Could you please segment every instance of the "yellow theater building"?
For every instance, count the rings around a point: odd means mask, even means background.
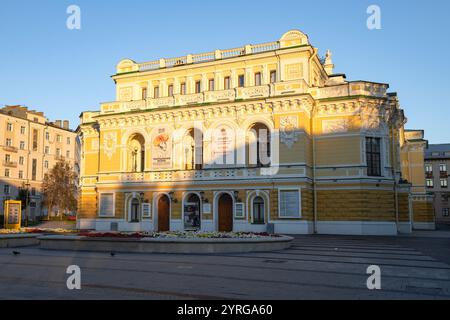
[[[120,61],[112,78],[116,85],[116,101],[102,103],[99,111],[83,111],[78,131],[81,141],[81,169],[78,228],[85,229],[132,231],[200,230],[207,231],[243,231],[306,234],[312,233],[386,235],[408,232],[413,228],[434,228],[431,200],[424,187],[424,175],[410,173],[424,164],[419,155],[427,145],[424,139],[404,130],[406,120],[395,93],[388,93],[388,84],[365,81],[348,81],[344,74],[335,74],[330,51],[322,60],[305,33],[292,29],[274,42],[139,63],[127,59]]]

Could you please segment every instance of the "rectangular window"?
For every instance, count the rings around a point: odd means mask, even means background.
[[[142,203],[142,217],[147,218],[151,218],[151,204],[149,203]]]
[[[58,158],[61,154],[61,152],[60,148],[56,148],[56,156],[58,156]]]
[[[449,216],[449,210],[450,212],[449,208],[442,208],[442,216],[447,217]]]
[[[70,158],[70,151],[67,150],[66,153],[66,158]]]
[[[185,95],[186,93],[186,82],[185,84],[184,82],[180,84],[180,94]]]
[[[448,186],[448,182],[446,178],[442,178],[441,180],[440,178],[440,186],[443,188],[447,188]]]
[[[447,165],[445,164],[440,164],[439,167],[441,173],[446,173],[447,171]]]
[[[275,70],[274,70],[270,72],[270,83],[275,83],[276,81],[276,75],[277,75]]]
[[[23,126],[21,126],[20,132],[21,134],[25,134],[25,132],[26,128]]]
[[[10,162],[10,158],[11,159],[9,154],[6,154],[5,157],[5,162],[8,163]]]
[[[45,146],[44,151],[45,154],[49,154],[49,146]]]
[[[231,86],[230,81],[230,77],[228,76],[224,78],[224,90],[229,90]]]
[[[10,193],[10,186],[6,184],[4,186],[4,193],[5,195],[9,195]]]
[[[426,187],[428,188],[432,188],[434,187],[434,183],[432,179],[426,179]]]
[[[10,177],[10,170],[9,169],[5,169],[5,177]]]
[[[279,218],[300,218],[301,216],[300,198],[300,194],[299,190],[279,190]]]
[[[235,218],[243,218],[245,217],[244,204],[245,203],[235,203]]]
[[[23,150],[25,149],[25,142],[24,141],[20,141],[20,149]]]
[[[146,100],[147,98],[147,88],[145,87],[143,88],[142,89],[142,97],[141,95],[142,100]]]
[[[155,87],[154,88],[154,96],[152,97],[156,98],[159,98],[159,87],[157,86]]]
[[[244,75],[239,75],[238,78],[238,87],[244,87],[245,83],[245,79]]]
[[[12,131],[13,126],[12,123],[7,123],[7,131]]]
[[[174,88],[173,84],[170,84],[168,87],[168,96],[170,97],[174,95]]]
[[[32,180],[35,181],[36,181],[37,171],[37,159],[32,159]]]
[[[19,164],[22,165],[24,164],[24,158],[25,157],[21,156],[19,158]]]
[[[429,174],[432,173],[433,169],[432,168],[432,164],[425,164],[425,172]]]
[[[38,147],[38,131],[37,129],[33,129],[33,142],[32,147],[33,151],[37,151]]]
[[[366,137],[366,149],[367,171],[367,176],[381,176],[381,138]]]
[[[49,163],[46,159],[46,161],[44,161],[44,166],[47,170],[49,166]]]
[[[62,136],[61,135],[57,135],[57,142],[62,142]]]
[[[100,207],[99,216],[114,216],[114,196],[111,192],[107,194],[105,193],[100,195]]]
[[[12,140],[9,138],[7,138],[6,141],[6,146],[8,146],[8,147],[12,146]]]
[[[67,137],[67,144],[70,145],[71,144],[71,140],[70,137]]]
[[[200,93],[201,91],[201,81],[196,81],[195,84],[195,93]]]
[[[19,172],[19,179],[23,179],[23,172],[21,169]]]
[[[209,79],[208,85],[208,89],[209,91],[213,91],[215,90],[215,86],[214,79]]]
[[[261,78],[261,74],[262,73],[259,72],[255,73],[255,86],[261,86],[262,83]]]
[[[50,135],[49,132],[45,132],[45,139],[48,141],[50,139]]]

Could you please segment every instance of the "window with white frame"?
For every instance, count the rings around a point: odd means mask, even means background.
[[[7,131],[12,131],[13,126],[12,123],[7,123]]]
[[[20,149],[23,150],[25,149],[25,142],[24,141],[20,141]]]
[[[142,217],[145,218],[151,218],[151,204],[149,203],[142,203]]]
[[[110,216],[114,216],[114,194],[112,193],[104,193],[100,195],[100,205],[99,216],[103,216],[105,217]]]
[[[441,178],[440,181],[440,186],[443,188],[447,188],[448,186],[448,182],[446,178]]]
[[[433,164],[428,164],[430,163],[426,164],[425,165],[425,172],[428,173],[432,173],[433,170],[432,165]]]
[[[279,191],[279,218],[299,218],[301,217],[300,194],[300,190],[296,189],[283,189]]]
[[[26,130],[25,126],[21,126],[20,132],[21,134],[25,134],[25,130]]]
[[[235,218],[245,218],[244,203],[242,203],[238,202],[240,203],[235,203],[235,209],[234,214]]]
[[[431,188],[435,187],[434,186],[434,183],[432,179],[426,179],[426,187]]]
[[[447,171],[447,165],[445,164],[440,164],[439,166],[441,174],[442,173],[446,173]]]
[[[442,208],[442,216],[447,217],[449,216],[449,208]]]

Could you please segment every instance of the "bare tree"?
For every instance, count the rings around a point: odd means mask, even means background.
[[[44,206],[47,208],[49,217],[53,209],[57,208],[60,213],[61,220],[64,212],[73,211],[77,210],[77,183],[76,185],[77,176],[70,163],[60,159],[49,172],[44,175],[42,187],[43,201]]]

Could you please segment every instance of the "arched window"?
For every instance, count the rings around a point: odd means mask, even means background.
[[[201,131],[193,128],[188,131],[184,137],[183,142],[183,150],[184,166],[186,170],[198,169],[198,170],[202,168],[203,160],[203,136]]]
[[[264,217],[265,207],[264,200],[262,197],[258,196],[254,198],[253,203],[252,214],[253,212],[253,223],[258,224],[264,224]]]
[[[131,136],[128,143],[127,148],[128,152],[127,157],[127,168],[129,172],[143,172],[145,167],[145,141],[142,135],[138,134],[134,134],[136,135]]]
[[[270,141],[270,131],[266,125],[261,123],[254,123],[250,128],[248,132],[247,139],[247,166],[255,166],[259,167],[270,166],[270,148],[271,150]]]

